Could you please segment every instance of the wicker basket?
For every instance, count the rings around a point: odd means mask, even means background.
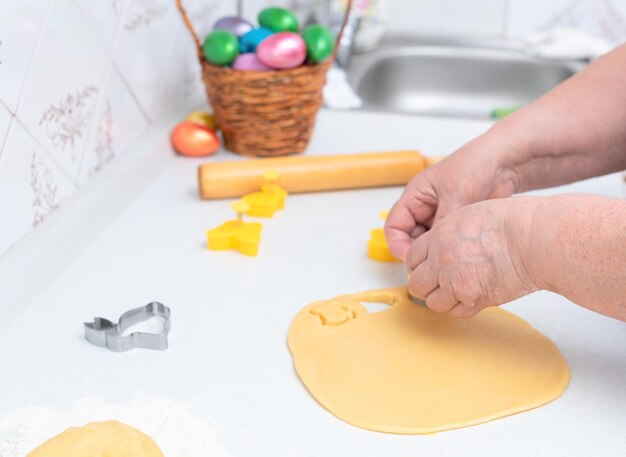
[[[181,0],[175,0],[181,15],[195,42],[209,101],[224,138],[225,147],[232,151],[248,156],[277,156],[302,152],[306,149],[314,128],[317,113],[323,100],[322,94],[326,73],[334,61],[335,53],[324,62],[319,64],[307,64],[293,69],[262,72],[250,71],[237,71],[230,68],[211,65],[204,57],[200,39],[188,17]],[[335,52],[347,21],[352,1],[348,0],[345,16],[335,44]]]

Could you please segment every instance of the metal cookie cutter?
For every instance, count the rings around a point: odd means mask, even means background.
[[[168,348],[168,333],[170,329],[170,309],[159,302],[152,302],[145,306],[129,310],[120,317],[117,324],[103,318],[94,318],[94,322],[84,323],[84,334],[87,341],[94,345],[107,348],[115,352],[123,352],[138,348],[164,350]],[[154,317],[160,317],[164,320],[162,333],[152,333],[136,332],[123,336],[124,332],[130,327]]]
[[[409,292],[408,295],[410,300],[414,303],[424,307],[427,307],[426,301],[413,295]]]

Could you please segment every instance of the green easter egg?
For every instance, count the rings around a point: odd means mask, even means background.
[[[203,45],[203,52],[206,59],[211,63],[221,66],[226,66],[233,62],[239,52],[239,45],[237,37],[229,31],[221,29],[216,29],[207,36]]]
[[[325,61],[333,52],[334,44],[334,39],[332,34],[329,29],[320,25],[314,24],[309,26],[302,32],[302,36],[306,44],[308,58],[312,61],[316,63]]]
[[[258,16],[258,21],[261,26],[269,29],[275,32],[287,31],[294,32],[298,32],[298,21],[294,14],[288,9],[277,7],[268,7],[261,11]]]

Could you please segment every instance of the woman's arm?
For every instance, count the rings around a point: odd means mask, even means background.
[[[539,199],[533,214],[528,245],[524,250],[527,270],[537,288],[549,290],[560,294],[580,305],[600,313],[626,321],[626,201],[587,195],[569,194]]]
[[[626,169],[626,45],[622,45],[610,53],[600,58],[587,68],[543,96],[535,102],[504,119],[493,127],[487,134],[507,138],[509,144],[522,144],[524,153],[520,154],[512,150],[502,150],[500,161],[502,167],[515,170],[517,192],[558,185]]]

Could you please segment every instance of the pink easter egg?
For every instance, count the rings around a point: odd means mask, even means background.
[[[256,50],[256,54],[259,60],[264,64],[270,67],[278,69],[284,69],[293,68],[299,66],[305,61],[307,51],[305,42],[298,33],[288,32],[280,32],[270,36],[262,41],[258,46]]]
[[[232,68],[236,70],[245,71],[269,71],[273,69],[271,68],[261,62],[254,53],[239,54],[232,65]]]

